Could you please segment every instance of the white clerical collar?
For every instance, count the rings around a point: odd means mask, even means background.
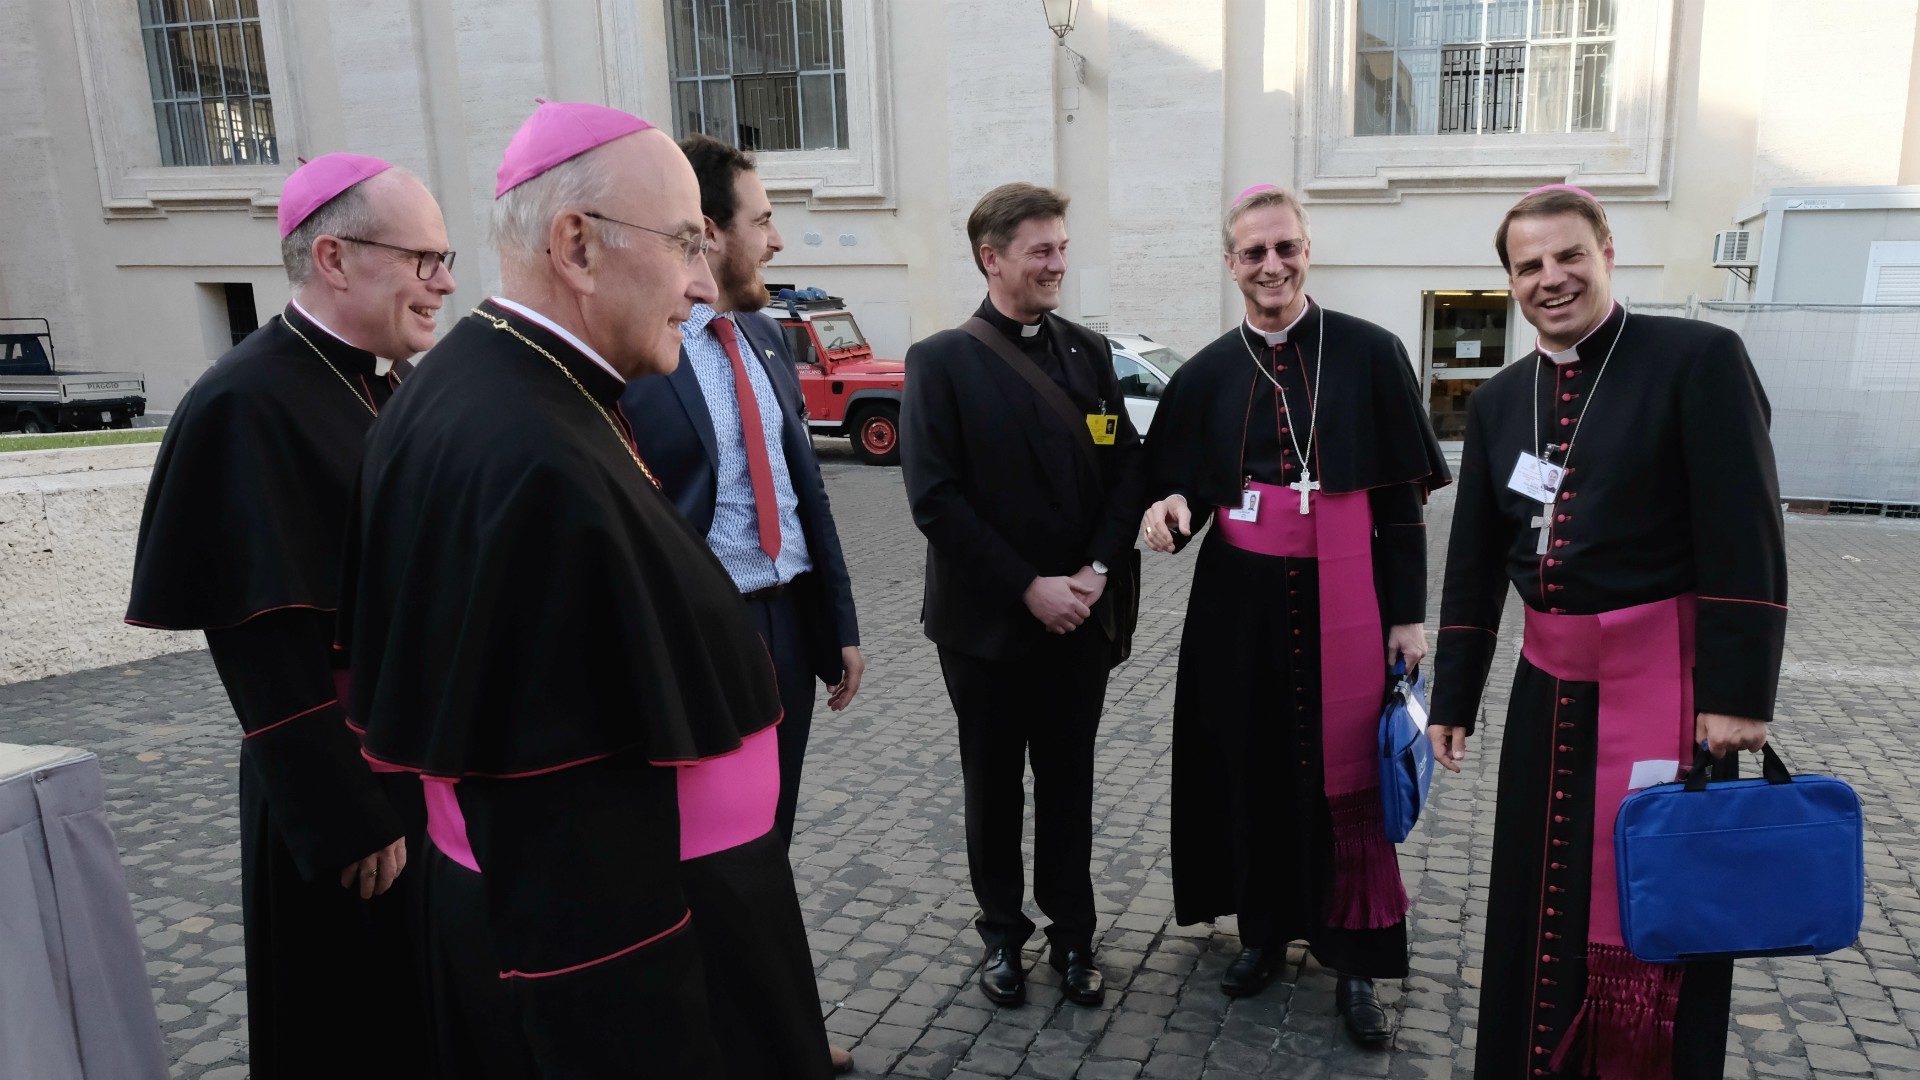
[[[1269,347],[1276,347],[1286,342],[1290,334],[1306,316],[1312,305],[1310,298],[1302,306],[1300,313],[1285,327],[1278,331],[1266,331],[1254,326],[1249,318],[1245,321],[1249,331],[1262,338]]]
[[[1552,351],[1543,347],[1536,338],[1536,351],[1557,365],[1565,365],[1578,359],[1578,348],[1612,318],[1613,306],[1609,307],[1608,314],[1591,328],[1578,342],[1564,350]]]
[[[554,333],[606,371],[617,380],[624,384],[627,380],[596,351],[572,333],[542,314],[522,304],[496,295],[490,298],[492,302],[522,316]]]
[[[1019,326],[1021,338],[1031,338],[1039,335],[1044,319],[1040,322],[1030,325],[1022,324]]]
[[[340,334],[329,327],[315,316],[298,301],[297,297],[291,297],[289,303],[297,311],[317,328],[350,348],[360,349],[359,347],[348,341]],[[374,355],[375,374],[383,378],[390,373],[394,362],[387,358]],[[359,349],[364,352],[369,350]]]

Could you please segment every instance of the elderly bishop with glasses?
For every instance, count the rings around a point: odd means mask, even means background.
[[[315,1061],[333,1059],[342,1035],[377,1017],[396,1040],[382,1056],[380,1075],[411,1075],[420,1059],[409,1042],[418,1006],[407,959],[407,888],[389,892],[411,855],[403,836],[409,792],[387,790],[360,756],[333,675],[334,616],[348,508],[366,434],[420,351],[432,347],[438,309],[455,287],[445,227],[437,202],[417,178],[376,158],[336,152],[303,164],[284,183],[278,213],[282,255],[293,295],[285,310],[216,361],[182,398],[158,453],[140,529],[127,622],[161,629],[202,630],[240,724],[238,792],[250,1067],[255,1078],[308,1075]]]
[[[1237,913],[1242,950],[1225,972],[1222,989],[1231,996],[1257,995],[1273,978],[1291,941],[1302,940],[1324,966],[1340,974],[1335,1001],[1353,1038],[1367,1045],[1386,1041],[1391,1027],[1373,995],[1372,978],[1407,974],[1406,895],[1384,827],[1375,757],[1378,721],[1392,661],[1416,665],[1425,653],[1425,496],[1450,480],[1425,414],[1406,350],[1390,331],[1322,307],[1304,293],[1311,246],[1305,212],[1290,192],[1260,184],[1237,197],[1224,221],[1225,262],[1245,297],[1245,319],[1175,373],[1148,437],[1150,488],[1159,499],[1144,514],[1143,537],[1155,551],[1176,551],[1210,520],[1214,525],[1198,556],[1182,640],[1174,701],[1172,843],[1176,919],[1184,925]]]

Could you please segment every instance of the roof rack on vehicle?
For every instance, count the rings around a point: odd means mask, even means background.
[[[843,298],[831,295],[817,287],[797,289],[790,287],[769,288],[770,302],[784,305],[792,317],[799,318],[803,311],[836,310],[846,306]]]

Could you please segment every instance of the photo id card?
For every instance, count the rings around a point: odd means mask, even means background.
[[[1118,416],[1104,413],[1098,414],[1087,414],[1085,418],[1093,442],[1100,446],[1111,446],[1116,444]]]
[[[1241,502],[1239,508],[1228,511],[1228,516],[1230,520],[1246,522],[1257,522],[1258,518],[1261,493],[1257,490],[1251,489],[1243,489]]]
[[[1564,468],[1551,464],[1528,452],[1520,453],[1512,474],[1507,484],[1508,488],[1525,496],[1530,502],[1547,503],[1555,500],[1564,475]]]

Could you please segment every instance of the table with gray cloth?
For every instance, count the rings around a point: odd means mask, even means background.
[[[42,1080],[140,1080],[167,1077],[166,1062],[124,874],[104,806],[104,784],[95,754],[61,747],[29,747],[0,743],[0,1077]]]

